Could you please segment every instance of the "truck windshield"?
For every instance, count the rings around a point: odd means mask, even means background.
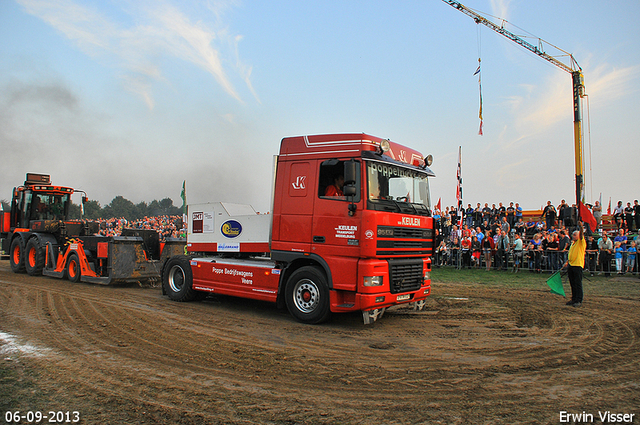
[[[34,192],[31,199],[31,220],[64,220],[69,198],[68,194],[63,195],[57,194],[42,193]]]
[[[426,215],[430,215],[429,187],[427,174],[413,169],[376,161],[367,161],[368,207],[369,209]]]

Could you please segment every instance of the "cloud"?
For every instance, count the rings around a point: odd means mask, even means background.
[[[585,70],[585,85],[587,94],[599,99],[599,103],[611,103],[629,95],[631,91],[638,91],[638,81],[640,78],[640,65],[621,68],[614,68],[609,64],[604,63],[598,65],[592,69]]]
[[[573,119],[572,97],[572,78],[567,72],[554,72],[544,79],[543,83],[538,85],[524,84],[520,86],[524,91],[523,95],[511,96],[504,100],[504,104],[515,116],[515,127],[522,134],[535,134],[543,132],[561,122],[565,122]],[[586,92],[592,100],[596,99],[599,105],[613,103],[629,95],[630,88],[637,90],[640,73],[640,65],[616,69],[607,64],[599,64],[594,69],[588,68],[584,70]]]
[[[245,83],[252,94],[258,103],[261,103],[257,93],[254,88],[252,84],[251,79],[252,67],[246,65],[240,60],[239,50],[238,46],[243,37],[239,35],[234,38],[233,49],[235,53],[236,62],[236,66]]]
[[[213,48],[212,43],[217,37],[216,32],[208,28],[201,22],[194,24],[177,8],[167,4],[151,11],[152,15],[165,31],[163,36],[167,47],[177,57],[200,66],[212,75],[227,93],[239,101],[242,101],[228,78],[220,60],[220,51]]]
[[[38,17],[62,33],[68,38],[76,43],[83,52],[92,56],[98,56],[102,50],[113,51],[112,41],[118,31],[107,19],[96,11],[67,0],[17,0],[27,12]]]
[[[117,11],[129,14],[133,24],[127,28],[113,21],[104,13],[96,9],[67,0],[17,0],[28,13],[38,17],[68,38],[84,53],[93,58],[120,70],[119,75],[122,79],[124,88],[142,98],[150,109],[154,108],[153,83],[158,82],[168,83],[163,75],[161,68],[162,58],[168,55],[197,66],[209,73],[227,94],[242,104],[242,99],[230,78],[231,73],[242,79],[254,97],[259,100],[251,82],[251,68],[243,63],[238,52],[238,44],[243,36],[233,34],[223,25],[224,12],[236,4],[223,2],[207,3],[204,9],[211,16],[202,16],[199,8],[196,20],[191,19],[183,10],[167,2],[134,2],[127,4],[129,8]]]
[[[506,20],[508,19],[509,11],[510,0],[491,0],[490,5],[491,3],[491,9],[493,14],[497,17]]]

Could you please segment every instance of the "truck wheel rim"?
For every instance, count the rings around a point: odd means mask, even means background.
[[[293,295],[296,308],[300,311],[306,313],[312,313],[317,307],[320,296],[318,288],[314,282],[308,279],[302,279],[296,283]]]
[[[29,266],[31,267],[35,267],[36,263],[36,250],[35,248],[31,248],[28,253],[28,258]]]
[[[183,287],[185,279],[184,272],[180,266],[174,266],[171,270],[169,274],[169,280],[168,278],[170,288],[174,292],[180,292]]]
[[[14,264],[19,264],[20,260],[20,247],[18,246],[16,246],[13,252],[13,257],[12,257]]]
[[[72,260],[69,264],[69,269],[68,273],[70,278],[75,278],[77,274],[77,264],[76,262]]]

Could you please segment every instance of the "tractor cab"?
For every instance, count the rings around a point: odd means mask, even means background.
[[[23,186],[14,188],[12,198],[10,218],[10,227],[13,229],[30,229],[33,222],[58,221],[66,221],[71,203],[71,196],[75,190],[71,188],[51,185],[49,175],[29,173]]]
[[[45,220],[54,221],[63,221],[67,219],[70,203],[70,193],[56,193],[49,190],[17,189],[12,208],[14,221],[12,220],[16,228],[29,228],[32,221],[41,221]]]

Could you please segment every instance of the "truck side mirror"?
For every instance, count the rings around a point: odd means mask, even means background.
[[[343,189],[343,194],[346,196],[354,196],[357,194],[357,190],[355,185],[353,184],[347,185],[346,180]]]
[[[346,196],[356,196],[357,192],[357,186],[356,188],[357,178],[357,162],[353,160],[349,160],[344,162],[344,179],[343,194]]]
[[[344,163],[344,186],[355,186],[357,179],[357,162],[353,160],[349,160]]]
[[[343,194],[348,197],[351,197],[351,203],[349,206],[349,215],[352,216],[354,215],[356,209],[356,205],[353,201],[355,196],[357,195],[358,167],[358,163],[352,159],[344,162],[344,179]]]

